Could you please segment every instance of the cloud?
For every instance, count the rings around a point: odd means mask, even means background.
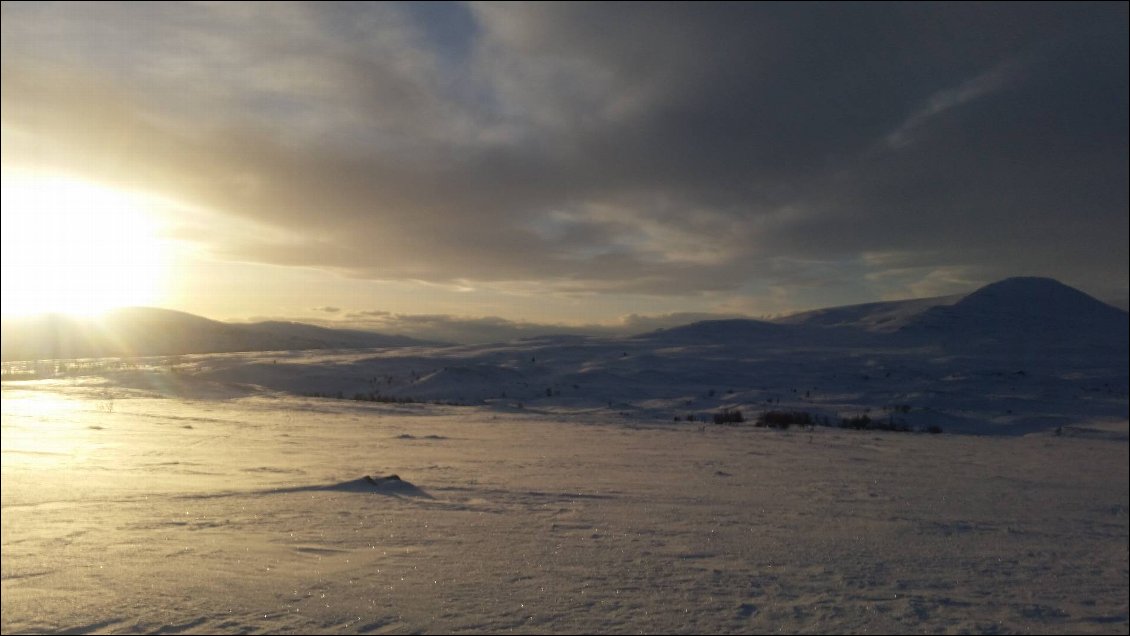
[[[811,305],[817,291],[879,297],[917,286],[907,279],[985,281],[1011,274],[1049,274],[1099,293],[1124,295],[1127,284],[1127,19],[1125,5],[1011,7],[947,5],[761,5],[484,4],[419,7],[396,5],[2,5],[4,163],[60,171],[173,197],[228,223],[182,220],[183,230],[222,258],[325,269],[360,278],[422,282],[468,289],[539,289],[548,294],[636,294],[727,302],[720,295],[762,298],[766,307]],[[907,254],[895,267],[865,257],[890,251]]]
[[[333,306],[314,307],[313,309],[315,311],[327,313],[334,314],[341,312],[341,308]]]
[[[943,89],[930,96],[922,107],[900,124],[898,128],[889,134],[885,140],[890,147],[898,150],[911,142],[911,137],[916,129],[925,125],[932,119],[1001,88],[1016,72],[1016,62],[1006,61],[966,81],[955,87]]]

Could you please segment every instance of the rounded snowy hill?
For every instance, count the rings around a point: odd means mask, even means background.
[[[897,333],[910,337],[935,339],[951,346],[999,346],[1031,350],[1043,348],[1108,347],[1126,352],[1130,317],[1126,312],[1104,303],[1080,291],[1049,278],[1019,277],[1006,279],[983,287],[952,304],[932,307],[909,320]]]
[[[833,347],[942,345],[948,349],[961,350],[983,346],[994,352],[1020,353],[1075,349],[1126,354],[1130,329],[1128,313],[1050,278],[1016,277],[989,284],[969,294],[835,307],[799,313],[769,322],[749,319],[703,321],[637,336],[633,339],[659,346],[697,345],[744,346],[826,346]]]

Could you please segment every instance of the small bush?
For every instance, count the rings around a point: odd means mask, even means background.
[[[866,414],[841,419],[840,424],[840,428],[859,430],[868,430],[902,432],[909,432],[913,430],[904,420],[896,419],[892,416],[885,418],[880,418],[872,419]],[[941,432],[939,428],[937,432]]]
[[[421,403],[421,400],[409,397],[384,396],[374,392],[372,393],[354,393],[351,399],[355,401],[359,401],[398,404]],[[346,399],[343,392],[339,391],[337,392],[306,392],[302,394],[304,397],[330,399]]]
[[[901,432],[908,432],[912,429],[904,422],[892,418],[885,419],[878,419],[872,420],[868,430],[875,430]]]
[[[865,414],[859,416],[855,416],[848,418],[842,418],[841,421],[840,427],[843,428],[859,430],[865,430],[870,428],[872,421],[870,417]]]
[[[788,429],[791,425],[806,426],[814,426],[814,419],[810,413],[802,411],[768,411],[761,414],[754,425],[761,427]]]
[[[713,415],[713,420],[715,424],[722,424],[741,423],[745,421],[743,416],[740,410],[735,410],[726,409]]]

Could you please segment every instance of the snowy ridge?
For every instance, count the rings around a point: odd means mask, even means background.
[[[779,325],[769,322],[752,319],[728,319],[701,321],[683,326],[660,330],[637,336],[637,338],[672,342],[729,341],[740,342],[778,338],[791,331],[789,327]]]
[[[266,391],[305,396],[392,402],[436,402],[569,413],[608,412],[635,419],[701,421],[725,409],[741,409],[751,417],[770,410],[801,411],[830,423],[867,414],[916,431],[937,426],[948,432],[1020,434],[1054,429],[1083,420],[1127,418],[1128,356],[1126,314],[1051,280],[1013,279],[981,289],[950,305],[850,308],[828,325],[778,324],[752,320],[707,321],[632,337],[611,338],[551,336],[480,345],[201,355],[141,362],[142,369],[114,370],[83,367],[74,373],[99,373],[118,386],[184,395],[243,394]],[[907,322],[896,332],[869,330],[870,316],[903,314]],[[9,377],[36,377],[39,367],[8,365]],[[847,327],[841,318],[855,316],[861,326]]]
[[[935,307],[950,305],[962,299],[963,295],[953,295],[920,299],[869,303],[807,311],[775,319],[773,322],[780,324],[852,328],[870,332],[887,333],[897,331],[924,312]]]
[[[177,311],[152,308],[128,308],[111,312],[100,319],[79,319],[58,315],[49,315],[3,321],[0,357],[3,361],[121,356],[142,356],[224,352],[342,348],[394,347],[428,344],[411,338],[360,331],[332,329],[298,323],[273,321],[247,324],[224,323]]]

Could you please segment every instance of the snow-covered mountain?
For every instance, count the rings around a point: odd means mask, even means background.
[[[1130,314],[1102,302],[1080,291],[1049,278],[1019,277],[1006,279],[983,287],[951,304],[934,306],[910,318],[898,329],[898,334],[929,342],[938,342],[950,348],[1004,348],[1020,353],[1051,349],[1097,348],[1126,351],[1130,329]]]
[[[1130,328],[1127,312],[1102,302],[1080,291],[1049,278],[1015,277],[990,284],[968,294],[833,307],[797,313],[770,321],[746,320],[705,321],[643,335],[638,338],[685,342],[747,343],[764,342],[769,344],[796,343],[882,346],[939,345],[948,349],[977,347],[1006,348],[1019,352],[1050,349],[1101,348],[1126,351]]]
[[[177,311],[138,307],[117,310],[97,319],[82,319],[54,314],[3,321],[0,356],[4,361],[19,360],[164,355],[249,351],[343,348],[393,347],[427,344],[410,338],[360,331],[331,329],[305,324],[285,322],[265,322],[246,324],[224,323]]]

